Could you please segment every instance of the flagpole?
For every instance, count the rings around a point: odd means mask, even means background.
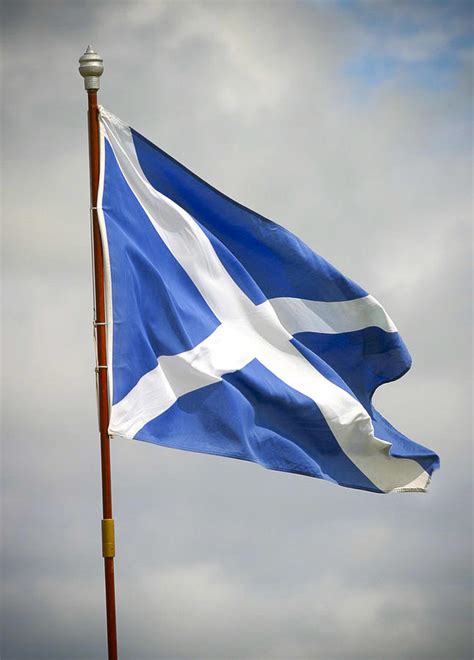
[[[102,553],[104,561],[108,655],[108,660],[117,660],[117,642],[114,573],[115,542],[114,537],[114,523],[112,509],[110,442],[108,433],[109,417],[109,398],[107,372],[106,333],[106,325],[103,251],[98,220],[97,206],[100,160],[99,127],[97,92],[100,86],[100,77],[103,71],[103,59],[89,46],[79,60],[79,72],[84,78],[84,83],[88,96],[88,120],[92,241],[94,285],[94,324],[96,340],[97,362],[96,371],[98,398],[100,441],[103,515],[102,524]]]

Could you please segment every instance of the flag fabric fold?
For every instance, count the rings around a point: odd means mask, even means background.
[[[392,320],[375,298],[342,274],[287,230],[221,194],[106,110],[100,108],[101,164],[98,209],[105,261],[110,405],[110,434],[147,441],[161,445],[253,461],[271,469],[317,477],[349,487],[378,492],[425,490],[439,462],[437,455],[398,432],[371,406],[375,388],[400,377],[410,368],[411,358]]]

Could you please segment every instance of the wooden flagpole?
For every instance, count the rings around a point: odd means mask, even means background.
[[[97,95],[103,70],[103,61],[90,45],[80,59],[79,73],[84,77],[84,82],[88,97],[88,118],[92,241],[94,282],[94,326],[96,335],[97,357],[96,375],[97,379],[101,461],[103,517],[102,522],[102,553],[104,560],[108,655],[109,660],[117,660],[117,642],[114,573],[115,542],[114,537],[114,523],[112,509],[110,442],[108,433],[109,417],[109,394],[108,390],[106,342],[107,338],[106,325],[103,248],[99,228],[97,209],[100,161],[99,126]]]

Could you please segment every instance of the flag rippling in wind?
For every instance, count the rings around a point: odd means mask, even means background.
[[[390,317],[373,297],[329,264],[288,231],[222,195],[107,111],[100,109],[101,171],[98,207],[105,260],[111,434],[177,448],[248,460],[268,468],[322,478],[345,486],[377,492],[424,491],[439,460],[433,452],[400,434],[372,406],[371,399],[377,386],[403,376],[410,366],[409,354]]]

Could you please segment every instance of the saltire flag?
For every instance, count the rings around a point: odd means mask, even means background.
[[[372,407],[371,399],[377,387],[402,376],[410,368],[411,358],[392,320],[377,301],[284,228],[224,196],[106,110],[100,108],[101,166],[98,208],[105,264],[111,436],[121,436],[181,449],[253,461],[265,467],[324,479],[344,486],[376,492],[425,491],[439,460],[435,453],[402,435]]]

